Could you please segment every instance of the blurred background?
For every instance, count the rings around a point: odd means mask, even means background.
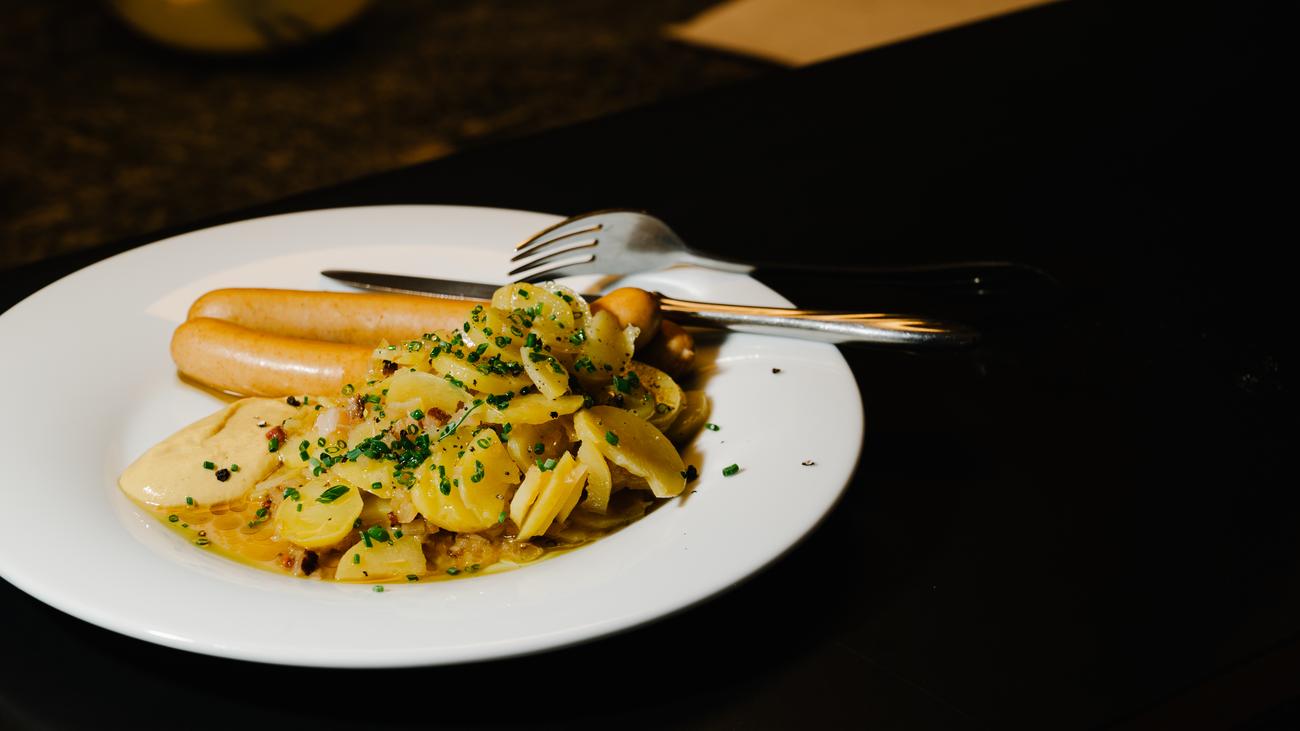
[[[291,45],[313,32],[266,11],[267,3],[227,3],[246,12],[251,34],[203,17],[196,32],[180,11],[194,12],[199,0],[144,3],[53,3],[1,0],[0,5],[0,95],[5,143],[0,148],[0,269],[112,241],[379,171],[438,158],[452,152],[771,72],[774,64],[703,49],[669,39],[663,30],[715,4],[709,0],[519,2],[510,0],[386,0],[369,4],[341,27],[305,45]],[[228,44],[225,53],[182,51],[153,39],[168,27],[172,43]],[[294,15],[319,26],[347,19],[347,11],[363,2],[317,3],[318,7],[340,6],[339,17],[318,18],[301,9]],[[257,53],[230,52],[259,45],[288,47]]]
[[[1033,5],[1043,0],[572,0],[557,3],[514,0],[111,0],[71,3],[0,0],[0,103],[4,145],[0,147],[0,270],[252,206],[360,176],[444,157],[455,152],[757,77]]]

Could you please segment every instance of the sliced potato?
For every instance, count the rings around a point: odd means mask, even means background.
[[[481,373],[474,365],[446,353],[440,353],[431,363],[434,372],[443,377],[449,375],[454,378],[466,388],[480,393],[501,394],[513,391],[517,392],[522,388],[533,384],[524,372],[517,376]]]
[[[568,494],[561,503],[555,519],[556,523],[563,524],[577,505],[582,496],[586,482],[586,466],[580,462],[568,480],[573,484],[568,490]]]
[[[674,446],[655,426],[629,412],[609,406],[594,406],[574,414],[574,426],[584,443],[592,443],[608,460],[645,479],[657,498],[673,497],[681,493],[686,483],[684,474],[686,467]]]
[[[510,504],[509,517],[517,525],[522,525],[529,509],[536,499],[540,491],[545,474],[534,464],[528,468],[523,481],[516,492]]]
[[[588,391],[595,391],[609,382],[613,375],[624,371],[631,359],[637,330],[634,326],[621,327],[616,317],[606,311],[594,312],[587,326],[584,357],[575,362],[574,374]]]
[[[535,323],[543,321],[561,324],[566,329],[572,331],[574,326],[573,315],[569,305],[560,297],[536,285],[523,283],[502,286],[493,295],[492,306],[511,313],[517,310],[523,310],[528,321]]]
[[[443,529],[455,532],[474,532],[488,527],[484,522],[463,504],[458,489],[454,470],[430,461],[417,472],[417,481],[411,491],[411,499],[426,520]]]
[[[707,420],[710,412],[710,403],[704,391],[700,390],[692,390],[683,392],[682,405],[679,410],[679,414],[665,433],[672,442],[680,445],[688,442],[692,439]]]
[[[430,373],[405,371],[394,374],[386,383],[388,404],[395,406],[400,405],[404,412],[418,408],[426,412],[436,408],[447,414],[454,414],[460,404],[467,403],[472,399],[467,393],[444,378]]]
[[[535,425],[525,423],[513,424],[507,442],[507,450],[521,470],[526,471],[538,461],[550,458],[558,460],[569,447],[570,442],[565,425],[566,420],[551,420],[543,424]]]
[[[488,422],[501,424],[510,423],[515,425],[526,424],[542,424],[565,415],[572,414],[582,407],[585,398],[578,395],[568,395],[553,399],[539,393],[513,397],[506,409],[499,411],[489,408],[486,418]]]
[[[427,564],[419,539],[411,534],[387,541],[372,540],[368,548],[363,540],[354,545],[344,553],[336,569],[335,578],[342,581],[370,581],[424,575],[428,573]]]
[[[337,479],[358,489],[367,491],[381,498],[391,498],[393,489],[392,464],[360,455],[354,460],[335,464],[331,469],[331,474]]]
[[[493,430],[483,429],[476,434],[459,461],[456,472],[459,483],[458,489],[461,502],[468,511],[476,515],[487,527],[501,521],[501,514],[505,507],[507,494],[520,482],[520,472]]]
[[[650,365],[633,361],[629,367],[629,372],[637,374],[640,386],[652,395],[654,403],[653,412],[647,420],[661,430],[666,430],[678,417],[683,398],[683,392],[679,385],[666,373]]]
[[[584,441],[580,446],[577,453],[577,460],[588,468],[586,487],[587,498],[583,503],[583,508],[598,513],[604,513],[607,509],[612,487],[610,470],[604,457],[594,445]]]
[[[581,491],[582,481],[585,477],[586,468],[576,463],[572,456],[566,453],[558,462],[553,469],[543,473],[539,495],[525,516],[518,535],[517,540],[525,540],[543,533],[551,524],[572,493],[576,490]]]
[[[276,530],[280,538],[308,549],[322,548],[334,545],[350,533],[363,508],[362,496],[356,489],[345,484],[333,484],[329,479],[321,478],[309,482],[298,488],[300,498],[283,500],[275,513]]]
[[[548,354],[525,347],[520,352],[524,369],[531,381],[544,396],[550,399],[557,399],[567,393],[569,378],[568,373],[555,357]]]

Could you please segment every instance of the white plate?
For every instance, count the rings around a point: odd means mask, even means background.
[[[0,533],[0,575],[31,595],[67,613],[117,632],[171,647],[232,658],[308,666],[375,667],[445,664],[536,652],[607,635],[684,609],[741,581],[790,549],[832,508],[855,468],[863,433],[861,400],[847,363],[831,345],[750,335],[702,338],[701,372],[721,431],[705,431],[687,456],[702,472],[693,492],[591,546],[500,574],[372,591],[372,587],[296,579],[246,567],[192,545],[136,508],[115,486],[118,473],[148,446],[221,405],[214,397],[179,381],[167,353],[170,334],[196,295],[223,286],[333,288],[318,272],[326,268],[361,268],[501,283],[511,245],[558,219],[546,214],[469,207],[390,206],[315,211],[244,221],[178,236],[107,259],[52,284],[0,316],[0,382],[10,384],[0,434],[0,498],[6,525]],[[636,278],[634,282],[679,297],[769,305],[790,304],[765,286],[745,276],[694,269],[677,269]],[[743,468],[735,477],[720,474],[732,462]]]

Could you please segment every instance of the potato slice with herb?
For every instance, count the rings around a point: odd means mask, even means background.
[[[492,526],[498,521],[500,512],[487,516],[465,505],[460,490],[461,479],[458,474],[455,452],[445,456],[448,461],[440,463],[432,459],[418,470],[416,484],[412,487],[410,495],[416,506],[425,519],[442,529],[455,532],[477,532]]]
[[[574,491],[580,491],[586,474],[586,468],[576,463],[572,456],[567,453],[548,470],[537,469],[542,475],[539,494],[536,500],[528,510],[517,537],[518,540],[525,540],[543,533],[549,527]]]
[[[569,391],[569,378],[568,373],[555,357],[540,351],[525,347],[520,352],[524,369],[531,381],[543,395],[550,399],[558,399]]]
[[[423,372],[404,371],[394,374],[387,382],[387,403],[393,406],[400,406],[405,413],[418,408],[426,413],[435,408],[447,414],[454,414],[458,409],[458,405],[470,402],[471,398],[463,389],[459,388],[443,377]]]
[[[525,423],[511,424],[511,430],[506,443],[508,452],[520,469],[526,471],[540,459],[552,458],[557,459],[568,449],[570,442],[565,426],[557,419],[542,424],[534,425]]]
[[[370,581],[424,575],[428,573],[427,563],[418,538],[407,534],[397,539],[389,530],[380,528],[382,535],[388,537],[383,540],[368,533],[357,543],[344,553],[335,571],[335,579],[342,581]]]
[[[631,413],[609,406],[594,406],[574,414],[574,427],[584,443],[592,443],[608,460],[645,479],[657,498],[673,497],[681,493],[686,483],[684,474],[686,467],[674,446],[655,426]]]
[[[608,383],[613,375],[624,371],[631,359],[637,330],[634,326],[621,327],[616,317],[607,311],[594,312],[585,332],[584,353],[573,362],[573,373],[588,391],[594,392]]]
[[[458,490],[462,504],[488,526],[503,521],[502,515],[505,508],[507,495],[520,481],[520,472],[493,430],[483,429],[475,434],[457,465]]]
[[[362,497],[357,490],[345,484],[334,484],[325,478],[311,481],[296,489],[296,494],[292,497],[287,493],[276,512],[275,521],[277,532],[280,538],[309,549],[321,548],[334,545],[350,532],[363,507]]]
[[[393,487],[393,473],[392,464],[379,460],[373,460],[363,455],[359,455],[353,460],[335,464],[331,469],[331,474],[337,479],[359,489],[367,491],[381,498],[391,498]]]
[[[431,363],[434,372],[447,379],[455,387],[472,389],[480,393],[501,394],[513,391],[517,392],[522,388],[533,384],[527,375],[522,372],[516,376],[507,374],[483,373],[474,365],[446,353],[440,353]]]
[[[570,331],[574,329],[574,318],[570,305],[559,296],[536,285],[523,283],[501,287],[493,295],[492,306],[510,313],[521,312],[515,316],[525,318],[521,324],[526,330],[538,321],[553,322]]]
[[[647,420],[661,430],[667,430],[678,416],[683,398],[683,392],[679,385],[666,373],[650,365],[634,361],[629,366],[629,373],[636,373],[641,388],[650,393],[653,399],[653,412]]]
[[[491,423],[506,424],[542,424],[575,412],[584,405],[584,398],[579,395],[567,395],[552,399],[543,394],[539,393],[513,397],[504,410],[489,409],[486,420]]]

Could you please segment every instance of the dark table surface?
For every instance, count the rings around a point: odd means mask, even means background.
[[[1095,2],[1051,6],[846,59],[306,194],[223,219],[321,207],[389,203],[460,203],[567,212],[621,205],[650,208],[700,247],[756,259],[869,265],[1008,258],[1040,266],[1061,280],[1060,293],[993,302],[934,301],[933,310],[979,323],[988,337],[973,351],[936,356],[845,348],[866,402],[868,432],[859,470],[837,510],[796,551],[743,586],[681,616],[616,637],[540,656],[464,667],[375,672],[290,670],[190,655],[117,636],[52,610],[5,584],[0,727],[89,727],[110,719],[201,727],[253,722],[290,728],[513,725],[517,708],[543,707],[541,726],[1091,728],[1111,725],[1268,728],[1292,723],[1300,682],[1300,509],[1290,463],[1295,386],[1285,351],[1287,274],[1275,249],[1294,238],[1278,232],[1290,193],[1270,173],[1292,169],[1293,147],[1278,20],[1256,6],[1177,9]],[[769,279],[800,305],[844,306],[903,303],[898,293],[866,293],[847,277]],[[81,265],[145,239],[0,274],[0,308]],[[816,414],[780,414],[789,428],[813,428]]]

